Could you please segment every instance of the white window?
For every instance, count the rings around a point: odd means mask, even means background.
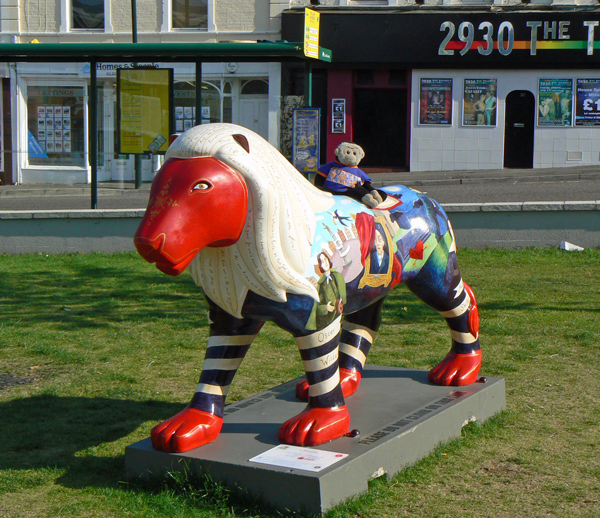
[[[104,0],[71,0],[71,29],[104,30],[105,24]]]
[[[101,32],[112,32],[112,26],[110,20],[110,0],[60,0],[61,12],[61,17],[60,32],[96,31]]]
[[[171,30],[189,30],[215,32],[213,12],[214,0],[164,0],[163,5],[163,24],[161,28],[161,32],[167,32]]]
[[[196,29],[207,30],[207,0],[172,0],[172,28],[177,29]]]
[[[32,81],[27,86],[28,154],[28,165],[39,166],[76,166],[85,167],[86,128],[85,107],[85,87],[81,84],[50,84]]]

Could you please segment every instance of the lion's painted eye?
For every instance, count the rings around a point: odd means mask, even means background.
[[[193,188],[192,187],[192,191],[204,191],[209,189],[213,186],[212,185],[211,183],[205,180],[202,180],[195,184]]]

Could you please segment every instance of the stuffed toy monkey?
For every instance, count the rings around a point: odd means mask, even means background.
[[[365,155],[363,148],[352,142],[342,142],[335,150],[337,160],[328,163],[320,167],[315,178],[315,185],[321,189],[336,194],[341,194],[349,196],[372,208],[376,207],[387,197],[384,192],[376,190],[371,184],[371,180],[364,171],[357,166]]]

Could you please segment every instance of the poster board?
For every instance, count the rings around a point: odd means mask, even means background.
[[[538,126],[567,127],[572,126],[573,85],[572,79],[557,78],[555,79],[539,79],[538,92]]]
[[[452,78],[420,78],[419,106],[419,125],[437,125],[452,126]]]
[[[317,173],[319,164],[320,109],[316,108],[297,108],[293,110],[293,142],[292,153],[293,157],[292,164],[301,172],[306,174]]]
[[[117,97],[119,154],[163,154],[168,146],[170,136],[173,132],[173,69],[149,69],[117,69]]]
[[[332,101],[332,125],[331,132],[335,134],[337,133],[342,134],[346,132],[346,98],[333,98]]]
[[[578,78],[576,81],[576,103],[575,126],[600,126],[600,78]]]
[[[463,112],[462,116],[463,126],[496,126],[497,100],[496,94],[497,90],[497,79],[470,79],[468,78],[464,80],[463,103]]]

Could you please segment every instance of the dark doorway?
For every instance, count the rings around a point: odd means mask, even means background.
[[[407,166],[407,132],[408,124],[407,89],[355,89],[355,98],[353,132],[353,140],[365,149],[365,157],[360,164],[361,168],[367,167],[400,170],[405,170]]]
[[[504,167],[509,168],[533,168],[534,152],[534,135],[535,117],[536,109],[534,96],[531,92],[523,90],[511,91],[506,97],[505,110],[505,131],[504,154]]]
[[[2,96],[0,96],[0,114],[3,114],[0,118],[0,123],[2,127],[0,131],[0,136],[3,136],[5,142],[0,142],[0,153],[4,152],[3,156],[0,156],[0,185],[12,184],[12,135],[11,131],[12,119],[11,114],[10,79],[1,79],[2,90]]]

